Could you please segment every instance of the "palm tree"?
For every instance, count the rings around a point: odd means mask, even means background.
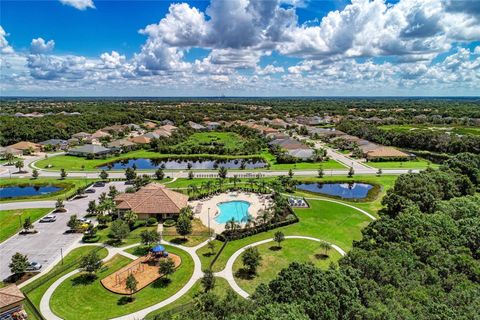
[[[207,193],[210,194],[212,188],[213,182],[211,180],[207,180],[205,183],[205,186],[207,190]]]
[[[251,189],[253,190],[253,186],[255,185],[255,180],[253,178],[249,178],[247,181],[248,185],[249,184]]]
[[[237,175],[234,175],[234,176],[230,178],[230,181],[233,183],[234,187],[235,189],[236,187],[238,182],[240,182],[240,180]]]
[[[332,245],[329,243],[325,241],[321,241],[319,247],[320,245],[320,248],[324,251],[324,255],[327,256],[328,256],[328,251],[332,249]]]
[[[189,184],[191,185],[188,185],[188,189],[187,191],[190,196],[195,195],[197,194],[198,190],[198,189],[197,185],[193,184]]]

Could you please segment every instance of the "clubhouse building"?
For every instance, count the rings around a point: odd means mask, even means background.
[[[134,193],[124,193],[119,195],[115,198],[116,206],[120,213],[128,211],[131,211],[137,214],[139,219],[147,219],[153,217],[158,219],[177,218],[181,209],[187,206],[188,196],[178,192],[173,191],[158,183],[151,183],[148,185],[143,187]]]

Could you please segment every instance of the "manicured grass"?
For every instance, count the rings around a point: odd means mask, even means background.
[[[328,257],[323,256],[324,252],[319,246],[319,243],[314,241],[301,239],[287,239],[281,243],[281,249],[278,248],[276,242],[271,242],[254,247],[259,250],[262,259],[261,264],[258,268],[256,275],[252,277],[244,271],[242,261],[241,255],[236,259],[233,268],[235,280],[240,287],[249,293],[252,294],[260,283],[267,283],[274,279],[279,272],[293,262],[310,262],[321,268],[327,268],[332,263],[336,263],[341,257],[340,253],[332,248],[328,253]]]
[[[22,223],[29,216],[32,222],[32,223],[45,215],[53,209],[49,208],[33,208],[31,209],[5,210],[0,210],[0,242],[2,242],[10,237],[22,229],[20,218]]]
[[[222,242],[218,240],[212,240],[214,245],[215,245],[215,249],[212,251],[209,249],[207,245],[204,246],[198,249],[196,252],[200,259],[202,265],[202,269],[205,270],[209,267],[212,261],[221,249],[223,242]]]
[[[334,199],[337,201],[350,204],[355,206],[368,212],[376,216],[378,216],[377,212],[382,208],[381,201],[385,194],[387,190],[393,187],[394,183],[398,176],[389,175],[373,176],[359,175],[352,178],[348,178],[340,176],[326,176],[322,179],[311,177],[296,177],[296,179],[307,182],[330,182],[350,180],[354,182],[360,182],[368,183],[377,184],[381,185],[381,189],[375,200],[368,202],[353,202],[353,201]],[[329,198],[321,195],[315,195],[297,190],[294,194],[296,195],[303,196],[309,198]]]
[[[113,246],[120,247],[129,245],[137,243],[141,241],[140,234],[142,231],[147,230],[156,230],[158,226],[145,226],[136,228],[130,232],[129,236],[120,243],[112,243],[113,239],[109,237],[110,229],[110,222],[107,226],[107,228],[101,229],[97,231],[97,235],[99,236],[99,242],[108,243]]]
[[[321,162],[300,162],[292,164],[280,164],[276,162],[276,157],[267,151],[263,151],[261,155],[270,163],[270,170],[290,170],[288,169],[297,170],[318,170],[321,165],[324,170],[337,169],[345,169],[344,165],[336,161],[331,159],[327,161]]]
[[[189,254],[177,248],[166,246],[167,251],[178,255],[182,258],[182,263],[170,277],[168,282],[163,278],[161,278],[135,294],[135,301],[127,304],[122,304],[120,299],[124,296],[113,293],[105,289],[99,281],[129,263],[131,260],[122,256],[118,255],[111,259],[99,273],[97,279],[90,283],[81,283],[81,275],[75,275],[63,282],[55,291],[50,302],[50,305],[54,313],[64,319],[87,319],[91,320],[100,319],[108,319],[137,311],[162,301],[169,297],[175,293],[188,282],[193,273],[193,261]]]
[[[47,185],[53,185],[64,188],[57,192],[41,195],[25,197],[8,198],[4,199],[0,199],[0,202],[14,202],[36,200],[55,200],[60,198],[65,199],[73,195],[79,187],[83,187],[92,182],[97,181],[97,179],[73,179],[68,178],[61,180],[57,178],[46,177],[44,178],[33,179],[25,178],[19,178],[5,179],[0,182],[0,187],[12,186],[25,185],[25,186],[30,185],[36,186]]]
[[[309,200],[310,208],[298,209],[294,210],[300,219],[299,223],[279,228],[239,240],[228,242],[225,248],[219,256],[212,269],[214,272],[222,270],[225,266],[228,259],[235,251],[251,243],[269,238],[273,238],[274,232],[281,231],[286,235],[299,235],[315,237],[337,245],[345,251],[349,250],[352,246],[352,241],[361,239],[361,230],[373,220],[356,210],[336,203],[318,200]],[[211,260],[215,256],[203,257],[202,262],[202,267],[207,268]],[[199,256],[208,251],[199,250]]]
[[[390,169],[424,169],[428,167],[434,168],[438,168],[439,164],[434,164],[427,160],[423,159],[416,159],[418,160],[404,161],[392,161],[372,162],[365,163],[368,165],[375,168]]]
[[[186,246],[192,247],[197,245],[208,239],[210,234],[214,234],[211,232],[209,232],[208,228],[198,219],[192,219],[192,232],[189,236],[184,237],[178,234],[175,226],[164,228],[163,235],[163,239],[176,244],[180,244]]]
[[[248,139],[243,138],[238,134],[231,132],[198,132],[200,133],[195,133],[189,136],[187,140],[177,145],[179,147],[185,147],[208,146],[212,146],[212,148],[217,148],[211,143],[223,145],[223,148],[235,151],[241,151],[246,143],[248,143]]]
[[[197,281],[191,289],[183,296],[172,303],[162,308],[152,312],[147,315],[144,319],[154,319],[155,316],[160,317],[167,312],[171,315],[177,315],[183,311],[188,310],[193,307],[193,300],[199,293],[204,292],[200,281]],[[215,286],[213,290],[214,294],[222,298],[225,297],[228,290],[232,290],[230,286],[226,280],[222,278],[216,277],[215,280]]]
[[[67,255],[64,258],[63,264],[60,262],[47,273],[38,279],[22,288],[22,292],[28,296],[32,302],[38,309],[43,295],[50,286],[58,279],[64,275],[78,268],[79,259],[83,256],[94,250],[98,250],[97,253],[101,259],[106,257],[108,253],[107,249],[96,246],[83,246],[73,250]]]

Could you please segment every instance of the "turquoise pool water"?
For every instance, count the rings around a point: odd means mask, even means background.
[[[219,214],[215,218],[215,222],[223,224],[233,219],[237,222],[241,223],[242,222],[246,222],[249,215],[248,212],[248,208],[250,207],[250,203],[246,201],[240,201],[236,200],[238,201],[234,201],[222,202],[217,205],[219,209]]]

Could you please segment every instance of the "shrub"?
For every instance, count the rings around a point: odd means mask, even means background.
[[[157,224],[157,219],[153,217],[152,217],[148,218],[148,219],[146,223],[148,226],[152,226],[156,224]]]
[[[165,228],[166,227],[172,227],[176,225],[176,221],[172,219],[166,219],[163,224]]]
[[[82,239],[83,242],[86,243],[95,243],[99,241],[100,240],[100,236],[96,235],[92,236],[93,235],[84,235]]]

